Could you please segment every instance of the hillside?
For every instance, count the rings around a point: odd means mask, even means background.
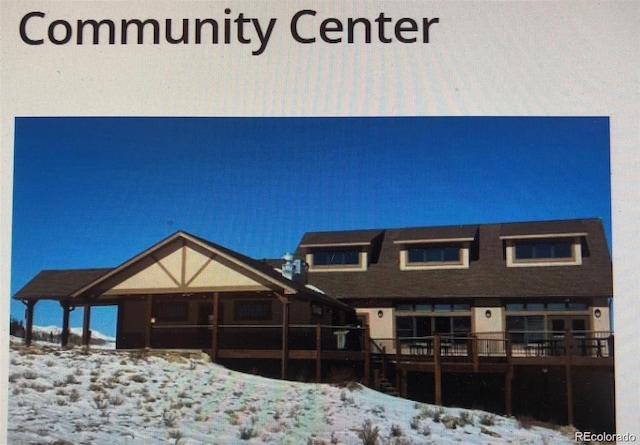
[[[369,424],[371,437],[378,428],[377,444],[572,444],[572,440],[561,432],[525,425],[515,419],[506,418],[479,411],[437,407],[388,396],[355,384],[344,387],[273,380],[231,371],[213,364],[202,354],[125,352],[102,349],[87,351],[81,348],[65,350],[50,346],[22,347],[18,339],[12,339],[9,374],[8,438],[10,444],[178,444],[187,445],[210,444],[363,444],[362,436]]]

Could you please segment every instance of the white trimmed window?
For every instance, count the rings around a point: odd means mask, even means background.
[[[573,265],[578,265],[582,264],[582,246],[581,239],[587,234],[573,234],[562,236],[542,236],[502,237],[505,243],[505,251],[507,266],[512,267],[560,266]]]
[[[313,249],[308,252],[305,259],[309,267],[309,272],[342,271],[346,272],[363,271],[367,269],[367,252],[358,247],[356,248],[345,248],[339,247],[337,248],[323,248]]]
[[[469,267],[469,249],[470,243],[473,239],[467,238],[462,239],[422,240],[409,240],[395,241],[394,244],[400,244],[400,270],[406,270],[449,269],[465,269]]]

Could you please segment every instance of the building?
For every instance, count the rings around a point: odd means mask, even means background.
[[[318,382],[324,379],[330,366],[342,364],[351,368],[368,384],[416,399],[439,404],[480,407],[509,414],[524,414],[601,431],[613,431],[613,336],[610,323],[610,303],[613,296],[611,258],[600,219],[573,220],[305,233],[293,255],[281,260],[256,260],[181,231],[112,269],[42,271],[13,296],[27,305],[26,342],[30,340],[36,302],[45,298],[59,301],[63,310],[63,345],[68,337],[69,310],[84,307],[84,340],[88,344],[91,306],[118,305],[117,348],[183,348],[207,350],[213,360],[243,369],[260,367],[286,378],[309,367]]]
[[[598,427],[611,429],[613,424],[613,335],[611,331],[612,265],[601,221],[597,219],[572,220],[305,233],[295,253],[308,263],[308,282],[355,308],[362,325],[369,325],[374,351],[383,352],[387,360],[374,371],[389,379],[401,395],[436,403],[476,405],[507,413],[533,413],[536,417],[568,423],[580,422],[584,425],[596,418],[605,419]]]

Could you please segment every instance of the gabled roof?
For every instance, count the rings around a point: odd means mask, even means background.
[[[380,241],[369,256],[376,259],[369,263],[366,271],[348,272],[315,271],[308,274],[309,282],[338,298],[348,300],[421,298],[503,297],[533,298],[538,297],[612,297],[612,272],[610,255],[601,221],[597,219],[576,219],[569,220],[466,225],[460,226],[399,228],[370,231],[382,233]],[[553,235],[570,234],[581,238],[584,246],[581,266],[517,267],[507,267],[505,253],[505,236]],[[401,242],[412,239],[437,240],[446,239],[470,239],[471,259],[469,269],[400,270],[400,250],[407,247]],[[306,234],[296,252],[299,257],[313,249],[304,247],[307,239],[319,236],[315,234]],[[348,242],[349,232],[342,232],[332,235],[323,233],[321,237],[339,239]]]
[[[327,295],[309,288],[303,284],[290,280],[274,269],[273,265],[249,257],[232,250],[182,231],[175,233],[114,268],[62,270],[56,270],[42,271],[15,294],[13,298],[26,300],[33,299],[43,299],[70,300],[88,295],[95,289],[100,289],[101,284],[114,277],[166,246],[178,240],[188,241],[196,244],[235,264],[252,276],[256,276],[262,281],[270,284],[274,290],[279,289],[287,294],[310,300],[318,301],[345,309],[352,308]]]
[[[105,274],[86,284],[73,292],[71,296],[76,297],[91,288],[96,286],[101,282],[111,277],[163,247],[179,239],[187,240],[202,245],[215,253],[233,261],[235,263],[241,265],[251,272],[256,273],[275,285],[280,287],[287,293],[295,291],[290,281],[281,276],[277,277],[269,271],[262,268],[259,262],[224,247],[182,231],[179,231],[168,237],[116,267]]]

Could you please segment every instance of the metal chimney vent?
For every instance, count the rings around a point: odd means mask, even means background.
[[[303,260],[299,259],[294,259],[293,255],[287,252],[283,257],[282,274],[284,277],[294,281],[303,282],[305,281],[306,264]]]

